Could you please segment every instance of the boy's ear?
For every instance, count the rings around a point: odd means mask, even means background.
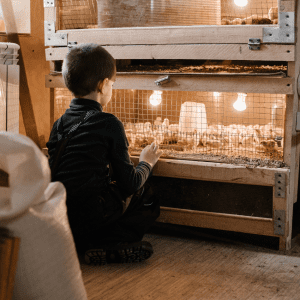
[[[98,92],[102,93],[103,85],[103,81],[100,81],[98,84]]]
[[[103,93],[103,89],[105,85],[108,81],[108,78],[105,78],[105,79],[99,82],[98,87],[98,92]]]

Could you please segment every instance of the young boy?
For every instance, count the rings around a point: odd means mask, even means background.
[[[153,249],[151,244],[142,240],[146,230],[152,225],[159,215],[160,210],[158,202],[145,183],[158,159],[162,153],[154,143],[144,148],[140,155],[139,163],[135,168],[131,161],[128,152],[128,143],[123,125],[119,119],[110,113],[106,113],[102,110],[111,99],[112,93],[112,87],[116,79],[116,64],[112,56],[101,46],[94,44],[81,44],[70,49],[63,63],[62,72],[66,86],[72,93],[74,97],[64,115],[54,123],[47,146],[50,158],[49,163],[52,170],[52,181],[62,181],[67,191],[67,198],[68,218],[78,253],[85,253],[85,259],[87,263],[103,264],[113,262],[120,262],[143,261],[152,255]],[[69,133],[71,135],[54,171],[55,150],[60,147],[58,141],[65,138]]]

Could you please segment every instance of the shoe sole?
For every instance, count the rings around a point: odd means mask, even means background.
[[[85,252],[85,261],[87,264],[100,265],[104,265],[110,263],[128,263],[141,262],[151,257],[153,250],[151,244],[144,242],[142,245],[139,243],[135,245],[134,244],[128,245],[123,248],[117,247],[112,247],[96,249],[91,249]]]

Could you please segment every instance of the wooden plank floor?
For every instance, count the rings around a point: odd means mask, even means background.
[[[211,231],[175,225],[158,224],[146,235],[144,240],[150,241],[154,248],[154,254],[150,259],[142,263],[118,265],[114,264],[103,266],[86,266],[80,258],[84,282],[90,300],[104,299],[109,300],[165,300],[169,299],[176,300],[220,299],[225,300],[237,299],[241,300],[260,299],[279,299],[296,300],[300,299],[300,233],[292,239],[292,249],[288,251],[276,251],[277,244],[265,237],[256,237],[251,235],[228,233],[213,235]]]

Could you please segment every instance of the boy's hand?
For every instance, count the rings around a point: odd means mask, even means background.
[[[142,151],[140,155],[139,162],[144,161],[150,164],[152,168],[155,165],[162,153],[162,151],[158,149],[160,147],[153,142],[152,144],[145,147]]]

